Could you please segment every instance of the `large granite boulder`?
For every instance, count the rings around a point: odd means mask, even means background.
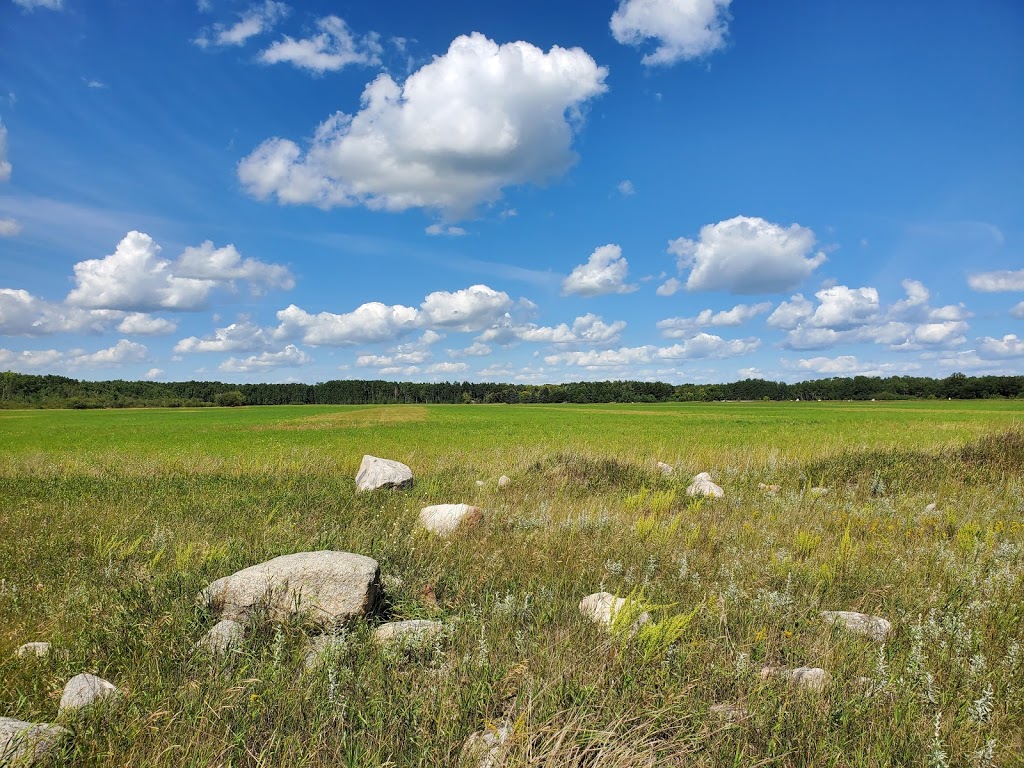
[[[327,627],[371,612],[375,606],[380,592],[380,575],[377,560],[357,554],[335,551],[318,551],[285,555],[242,570],[213,582],[198,595],[198,601],[208,606],[217,618],[244,621],[254,613],[264,610],[272,621],[282,621],[295,614],[318,625]]]
[[[413,475],[411,469],[406,465],[397,461],[364,455],[356,477],[356,492],[372,491],[383,488],[405,489],[413,486]]]
[[[70,679],[63,690],[58,709],[59,713],[71,710],[76,710],[93,705],[105,700],[116,701],[121,695],[117,687],[103,678],[87,673],[82,673]]]
[[[29,766],[48,759],[72,733],[68,729],[47,723],[33,723],[0,716],[0,766]]]
[[[422,508],[419,514],[419,523],[427,530],[443,537],[453,534],[459,527],[470,527],[480,522],[484,516],[482,510],[478,507],[462,503],[433,505]]]

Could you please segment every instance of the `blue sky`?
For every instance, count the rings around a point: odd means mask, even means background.
[[[823,376],[1024,373],[1024,9],[1017,0],[951,1],[525,0],[512,4],[472,2],[277,2],[270,0],[0,0],[0,369],[98,379],[320,381],[337,378],[543,382],[623,378],[687,382],[729,381],[752,376],[791,381]]]

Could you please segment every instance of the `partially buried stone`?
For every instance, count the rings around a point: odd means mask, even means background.
[[[725,495],[723,489],[712,481],[710,474],[706,472],[702,472],[695,476],[691,484],[686,490],[687,496],[698,496],[714,498],[721,498]]]
[[[223,619],[213,626],[199,642],[200,647],[214,654],[226,653],[232,646],[236,646],[243,639],[245,632],[245,626],[239,622],[229,619]]]
[[[466,740],[461,751],[458,763],[459,768],[500,768],[505,765],[508,752],[508,744],[512,731],[512,724],[507,721],[503,721],[497,725],[472,733]]]
[[[356,488],[357,492],[371,491],[384,488],[405,489],[413,486],[413,475],[411,469],[406,465],[397,461],[364,455],[356,477]]]
[[[673,474],[674,470],[673,466],[663,462],[658,461],[656,467],[659,473],[666,476]]]
[[[16,653],[18,657],[44,657],[49,654],[50,646],[49,642],[30,642],[24,644],[18,648]]]
[[[629,602],[626,598],[619,597],[607,592],[599,592],[584,597],[579,604],[579,610],[582,615],[596,623],[611,627],[617,615],[626,607]],[[647,612],[641,611],[631,623],[633,630],[649,622],[651,618]]]
[[[891,623],[884,618],[851,611],[822,611],[821,616],[828,621],[845,627],[849,632],[867,637],[877,642],[884,642],[890,634],[892,629]]]
[[[443,626],[440,622],[428,620],[408,620],[404,621],[392,622],[381,625],[373,631],[372,638],[375,643],[382,646],[410,646],[421,645],[433,639],[442,631]]]
[[[419,523],[427,530],[440,536],[445,537],[452,534],[461,527],[470,527],[480,522],[484,516],[482,510],[478,507],[462,503],[456,504],[442,504],[425,507],[419,512]]]
[[[46,760],[72,735],[68,729],[47,723],[33,723],[0,716],[0,766],[29,766]]]

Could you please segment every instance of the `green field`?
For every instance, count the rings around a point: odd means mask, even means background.
[[[317,406],[99,411],[0,411],[0,716],[52,723],[63,684],[80,671],[96,672],[124,690],[124,702],[60,719],[75,735],[54,765],[227,766],[456,765],[466,736],[508,718],[513,725],[503,765],[856,766],[1013,765],[1024,749],[1024,405],[1019,400],[517,406]],[[379,560],[387,599],[381,614],[346,628],[347,646],[326,669],[302,671],[310,627],[257,622],[227,659],[212,659],[194,646],[213,621],[194,597],[209,581],[278,555],[320,549],[358,552]],[[649,632],[608,632],[579,616],[579,598],[602,589],[643,602],[656,620]],[[405,655],[382,653],[367,642],[371,628],[386,619],[437,618],[447,627],[443,640]],[[396,459],[411,466],[417,482],[410,491],[355,494],[353,479],[363,453]],[[444,540],[416,528],[419,507],[444,502],[472,502],[487,511],[481,525]],[[859,610],[891,619],[894,634],[884,646],[831,627],[818,616],[824,610]],[[826,668],[832,679],[818,694],[757,674],[763,666]],[[726,498],[696,501],[684,493],[694,473],[710,471]],[[16,647],[47,639],[54,649],[45,659],[15,658]],[[733,723],[708,711],[719,703],[737,704],[748,713]],[[655,471],[658,460],[677,467],[669,478]],[[757,489],[760,482],[781,485],[776,495]]]

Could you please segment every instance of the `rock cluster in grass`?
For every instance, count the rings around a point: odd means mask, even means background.
[[[474,526],[483,519],[483,511],[478,507],[462,503],[433,505],[422,508],[419,514],[419,523],[425,529],[441,537],[447,537],[460,528],[466,528]]]
[[[706,472],[702,472],[695,476],[692,481],[691,485],[687,487],[686,494],[691,497],[696,496],[715,498],[720,498],[724,497],[724,493],[723,489],[712,481],[710,474]]]
[[[48,723],[33,723],[0,716],[0,766],[27,766],[50,759],[53,755],[72,734],[68,729]]]
[[[59,705],[59,713],[75,710],[94,705],[102,701],[112,702],[120,699],[121,695],[119,689],[107,680],[88,673],[81,673],[68,681],[63,690]]]
[[[198,595],[198,602],[209,607],[215,617],[243,622],[256,613],[264,610],[272,621],[281,621],[296,615],[316,625],[327,626],[365,615],[373,610],[380,594],[380,573],[377,561],[365,556],[347,552],[331,551],[318,551],[285,555],[242,570],[213,582]]]
[[[825,620],[844,627],[852,633],[864,636],[876,642],[885,642],[892,630],[891,623],[884,618],[851,611],[822,611],[821,615]]]
[[[382,488],[403,489],[410,488],[413,484],[413,475],[411,469],[406,465],[397,461],[375,457],[370,455],[364,455],[356,477],[356,491],[361,492],[377,490]]]

